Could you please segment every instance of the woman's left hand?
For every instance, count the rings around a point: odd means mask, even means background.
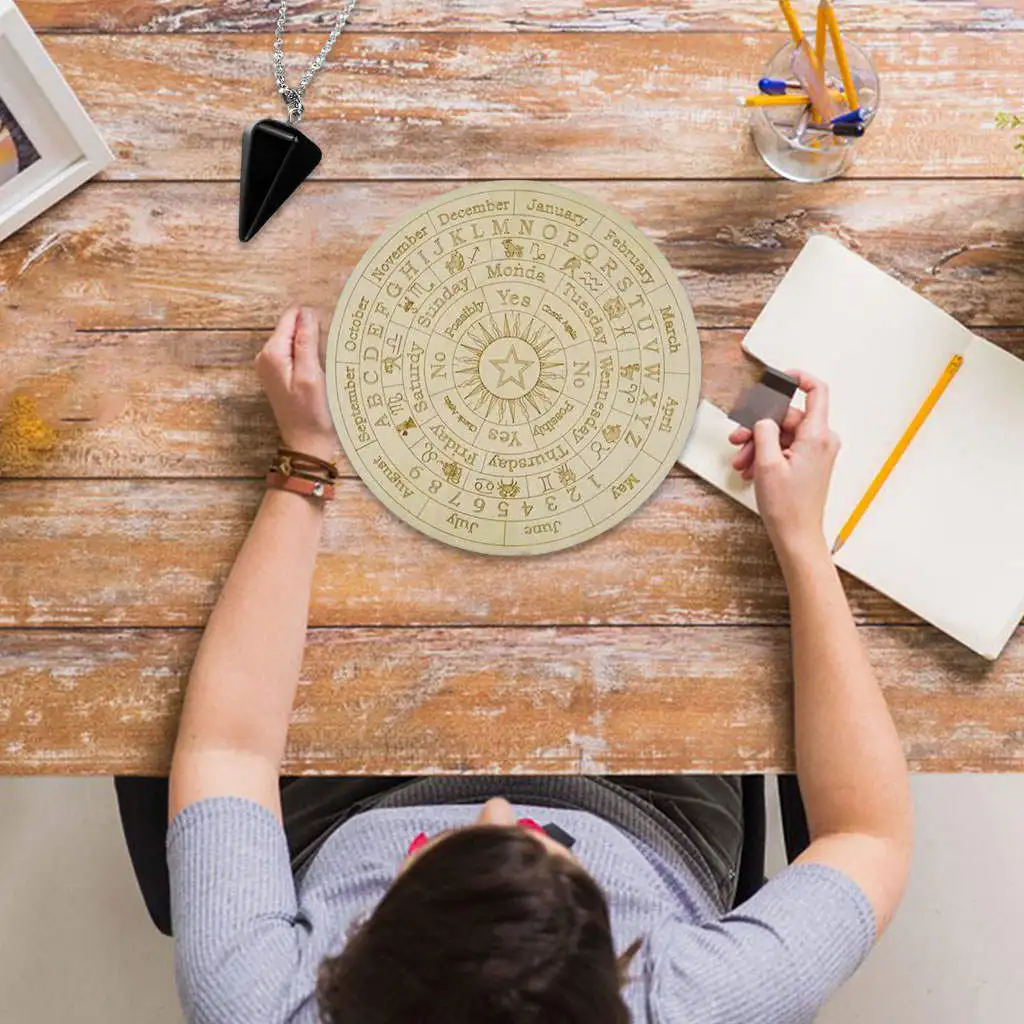
[[[284,446],[326,460],[333,460],[338,450],[338,437],[331,418],[326,391],[326,378],[320,362],[319,349],[320,325],[316,312],[308,307],[290,307],[282,316],[274,332],[256,357],[255,366],[275,416]]]

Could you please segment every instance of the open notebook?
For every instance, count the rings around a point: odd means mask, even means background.
[[[800,368],[829,383],[831,423],[842,439],[825,514],[825,535],[831,544],[954,355],[965,360],[834,562],[985,657],[997,658],[1024,612],[1024,363],[974,334],[932,304],[836,242],[821,236],[810,239],[745,338],[743,349],[772,368]],[[735,426],[722,410],[703,401],[680,463],[756,512],[755,490],[730,468],[735,451],[726,438]],[[838,292],[850,300],[839,310],[834,303]]]

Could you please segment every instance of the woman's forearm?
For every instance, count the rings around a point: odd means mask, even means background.
[[[857,632],[839,577],[822,540],[820,547],[784,567],[790,598],[795,686],[794,701],[797,763],[811,833],[858,832],[909,839],[909,793],[905,757],[886,703]]]
[[[234,793],[246,794],[277,810],[277,776],[284,751],[290,715],[302,661],[311,584],[323,520],[322,503],[289,491],[268,490],[209,620],[191,672],[174,753],[171,812],[200,797]]]
[[[909,858],[912,834],[912,815],[907,768],[899,737],[853,621],[839,577],[823,540],[783,564],[790,600],[795,685],[794,702],[797,768],[812,838],[854,835],[883,844],[887,859]],[[901,887],[906,872],[887,870],[887,878]]]

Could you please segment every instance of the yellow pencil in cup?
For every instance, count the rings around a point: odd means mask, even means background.
[[[804,38],[802,30],[790,0],[779,0],[779,4],[783,14],[787,22],[794,44],[799,47]]]
[[[823,68],[816,59],[815,55],[801,29],[790,0],[779,0],[779,4],[788,26],[794,43],[795,50],[792,60],[792,69],[809,95],[813,113],[817,121],[824,122],[831,121],[836,115],[836,109],[827,88]]]
[[[740,98],[738,102],[740,106],[753,107],[796,107],[805,106],[811,103],[809,96],[803,93],[787,93],[782,95],[755,94]],[[829,94],[833,100],[839,101],[843,95],[837,90],[829,90]]]
[[[831,0],[821,0],[821,5],[824,9],[824,14],[837,64],[839,68],[846,96],[846,101],[851,112],[859,109],[859,103],[849,64],[835,12]]]
[[[826,58],[827,28],[827,21],[825,13],[825,8],[828,0],[820,0],[816,16],[815,53],[815,57],[819,67],[824,71]]]
[[[955,355],[950,360],[939,379],[911,421],[895,447],[840,531],[832,548],[832,554],[837,553],[847,541],[938,401],[963,364],[963,356]]]

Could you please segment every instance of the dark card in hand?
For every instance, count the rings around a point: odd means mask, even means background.
[[[757,420],[770,419],[781,427],[782,423],[798,385],[796,380],[778,371],[766,369],[761,381],[743,393],[728,417],[735,422],[752,430]]]

